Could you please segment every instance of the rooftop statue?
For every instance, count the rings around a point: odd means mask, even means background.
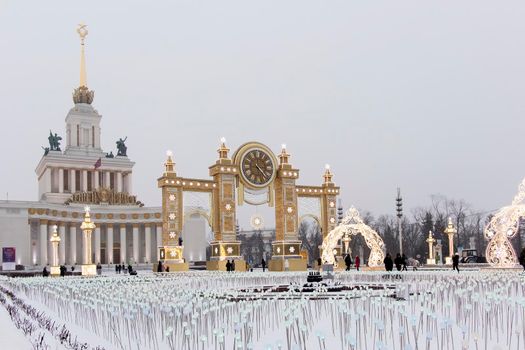
[[[127,156],[127,148],[125,144],[126,139],[127,141],[127,135],[124,140],[121,137],[116,143],[118,151],[117,156]]]
[[[61,151],[60,146],[60,142],[62,139],[61,137],[57,135],[57,133],[54,134],[54,136],[51,130],[48,138],[49,144],[50,145],[49,150],[54,151]]]

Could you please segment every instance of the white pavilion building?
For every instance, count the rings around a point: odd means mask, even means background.
[[[127,156],[124,141],[118,155],[108,154],[102,150],[100,143],[102,117],[92,105],[94,93],[87,88],[84,52],[84,39],[87,33],[84,25],[78,31],[81,37],[81,62],[80,85],[73,93],[74,104],[65,118],[66,126],[65,141],[60,147],[54,135],[50,134],[50,145],[36,167],[36,173],[39,185],[38,201],[0,201],[0,247],[15,247],[17,264],[28,265],[46,265],[51,263],[51,246],[50,239],[54,225],[57,225],[61,241],[59,248],[59,264],[81,264],[82,240],[80,228],[84,206],[90,206],[93,220],[97,226],[92,237],[93,263],[150,263],[158,260],[157,247],[161,245],[162,228],[161,207],[144,207],[132,192],[132,172],[134,164]]]

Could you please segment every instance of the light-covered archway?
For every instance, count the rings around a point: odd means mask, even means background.
[[[495,214],[487,225],[484,231],[486,238],[490,240],[486,250],[486,255],[488,263],[493,266],[503,268],[510,267],[514,267],[519,263],[515,252],[509,240],[518,234],[520,218],[525,216],[525,178],[518,187],[518,192],[510,205],[502,208]]]
[[[364,238],[367,245],[371,250],[371,251],[368,261],[368,265],[372,267],[380,266],[383,263],[384,255],[383,249],[384,245],[383,241],[377,232],[363,222],[357,209],[353,207],[351,207],[340,224],[330,231],[323,241],[322,248],[322,261],[325,263],[337,265],[334,254],[334,251],[337,246],[339,241],[345,234],[352,235],[356,235],[361,234]]]

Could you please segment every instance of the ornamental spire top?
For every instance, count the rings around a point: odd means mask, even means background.
[[[77,32],[80,37],[81,50],[80,65],[80,80],[79,87],[74,91],[73,96],[74,104],[81,103],[91,104],[93,100],[94,96],[94,92],[89,90],[87,86],[87,79],[85,59],[85,49],[84,51],[85,43],[85,39],[88,33],[87,26],[82,23],[78,25]]]
[[[85,38],[88,34],[87,25],[86,25],[82,23],[78,25],[77,32],[79,34],[81,42],[81,49],[80,70],[80,87],[84,86],[87,87],[86,67],[85,64],[85,55],[84,46]]]

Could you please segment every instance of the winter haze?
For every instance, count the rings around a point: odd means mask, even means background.
[[[481,212],[509,204],[525,174],[524,140],[525,92],[525,45],[525,2],[521,1],[474,1],[178,1],[174,2],[128,1],[0,1],[0,113],[2,132],[0,199],[35,200],[38,192],[35,171],[50,129],[65,137],[65,116],[73,104],[71,95],[79,80],[79,40],[75,28],[80,21],[88,24],[86,51],[88,87],[95,91],[94,107],[102,114],[102,143],[105,151],[115,150],[115,140],[128,135],[128,155],[136,164],[134,170],[134,191],[147,206],[160,205],[160,191],[155,187],[167,149],[172,149],[180,176],[208,178],[208,167],[216,160],[219,137],[224,136],[233,152],[240,144],[253,140],[263,142],[278,153],[281,143],[287,143],[293,165],[301,170],[299,184],[321,184],[325,162],[331,165],[345,207],[353,205],[377,214],[394,213],[396,187],[401,187],[406,210],[429,203],[432,193],[466,201]],[[244,217],[255,211],[251,207],[242,207]]]

